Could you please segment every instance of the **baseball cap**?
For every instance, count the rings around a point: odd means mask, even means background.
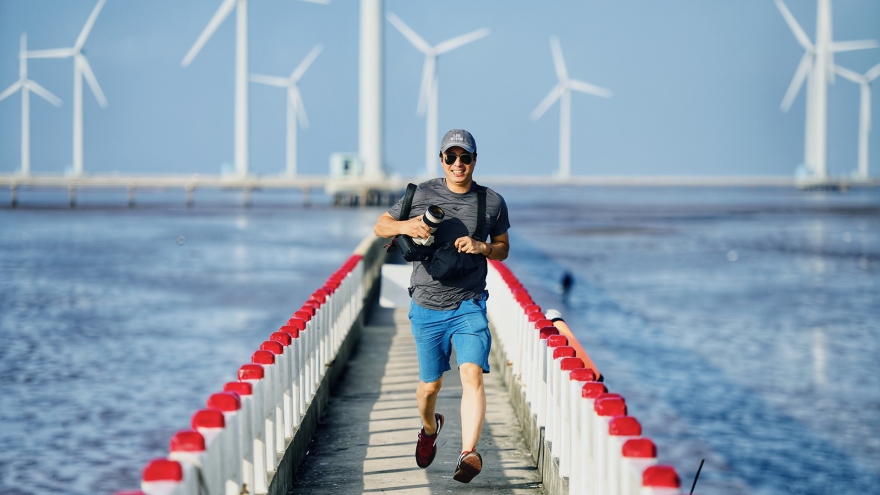
[[[460,147],[471,153],[477,153],[477,148],[476,143],[471,133],[462,129],[451,129],[443,137],[441,141],[440,152],[443,153],[448,149],[456,146]]]

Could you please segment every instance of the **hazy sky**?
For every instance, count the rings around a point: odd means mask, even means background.
[[[461,126],[474,132],[480,151],[478,174],[553,174],[558,166],[559,109],[557,104],[535,123],[528,116],[556,83],[548,37],[559,36],[570,77],[610,89],[615,95],[609,100],[578,93],[572,95],[572,171],[573,175],[695,174],[699,175],[790,174],[803,160],[804,90],[786,115],[778,107],[803,53],[772,0],[411,1],[385,0],[385,11],[395,13],[432,44],[487,26],[492,35],[439,58],[439,131]],[[234,14],[227,19],[187,69],[180,63],[219,5],[220,0],[108,0],[85,45],[85,52],[110,105],[103,110],[85,87],[85,173],[218,173],[233,157]],[[316,43],[325,48],[299,84],[312,128],[300,131],[299,168],[302,174],[326,174],[330,152],[357,150],[357,110],[359,1],[337,0],[326,6],[292,0],[253,0],[248,3],[250,72],[287,76]],[[385,25],[385,160],[387,169],[410,176],[424,170],[425,122],[415,112],[424,57],[386,21]],[[0,0],[0,92],[18,79],[19,35],[27,31],[29,50],[71,47],[97,0]],[[72,59],[30,59],[29,77],[64,100],[61,109],[31,95],[32,172],[61,174],[72,163]],[[280,89],[250,84],[250,164],[253,174],[278,174],[285,166],[285,92]],[[847,174],[856,167],[859,89],[840,77],[829,93],[829,169],[832,174]],[[834,35],[837,40],[880,39],[880,2],[873,0],[834,1]],[[13,173],[20,165],[21,98],[17,94],[0,102],[0,173]],[[837,63],[862,73],[880,61],[880,48],[836,55]],[[811,38],[815,32],[816,0],[785,0]],[[871,174],[880,176],[880,127],[871,132]],[[873,116],[880,122],[880,81],[873,87]]]

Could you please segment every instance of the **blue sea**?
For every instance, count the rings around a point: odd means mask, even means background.
[[[880,191],[808,192],[782,188],[497,188],[510,207],[512,249],[508,263],[542,307],[559,309],[607,378],[608,388],[625,396],[629,411],[658,446],[660,461],[676,466],[688,491],[701,459],[705,459],[696,494],[827,494],[880,493]],[[193,207],[186,208],[182,193],[142,194],[130,209],[123,194],[81,192],[77,208],[68,208],[65,193],[20,191],[19,207],[0,206],[0,494],[52,493],[93,494],[137,487],[144,463],[167,452],[170,435],[189,426],[190,415],[227,382],[268,334],[284,322],[369,233],[382,208],[336,209],[319,194],[305,207],[297,194],[257,193],[248,208],[237,193],[198,193]],[[566,300],[557,286],[566,271],[576,280]]]

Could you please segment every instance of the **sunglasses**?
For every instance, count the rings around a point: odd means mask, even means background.
[[[444,161],[446,165],[453,165],[457,159],[460,159],[463,165],[470,165],[473,160],[473,155],[468,153],[463,153],[459,155],[452,153],[444,153]]]

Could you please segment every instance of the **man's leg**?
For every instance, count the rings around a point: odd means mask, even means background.
[[[420,382],[417,388],[417,402],[424,429],[427,435],[435,435],[437,427],[435,415],[435,409],[437,397],[442,385],[442,377],[436,381],[428,383]]]
[[[459,367],[462,386],[461,414],[462,428],[462,451],[467,452],[475,450],[480,437],[486,410],[486,397],[483,382],[483,369],[478,365],[471,363],[464,363]],[[427,417],[423,413],[423,418]]]

